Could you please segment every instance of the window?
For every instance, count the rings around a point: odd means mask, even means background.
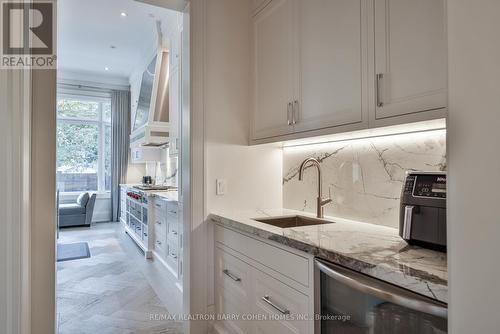
[[[62,192],[98,191],[102,192],[111,190],[111,104],[109,98],[95,97],[97,98],[64,95],[58,97],[57,108],[57,187]]]

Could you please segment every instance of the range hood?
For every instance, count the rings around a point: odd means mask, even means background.
[[[130,141],[131,148],[141,146],[158,147],[168,145],[172,126],[170,122],[169,109],[169,55],[168,51],[164,49],[160,49],[151,61],[143,73],[142,77],[140,90]]]

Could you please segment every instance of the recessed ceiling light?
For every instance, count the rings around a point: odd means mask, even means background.
[[[104,69],[106,70],[104,71],[109,71],[110,70],[109,67],[106,66]]]
[[[120,15],[123,17],[126,17],[127,15],[127,13],[122,11]]]

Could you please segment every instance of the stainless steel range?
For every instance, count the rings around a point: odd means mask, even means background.
[[[140,190],[151,191],[160,191],[175,190],[178,188],[173,186],[155,185],[151,185],[144,184],[140,185],[136,185],[132,187]]]

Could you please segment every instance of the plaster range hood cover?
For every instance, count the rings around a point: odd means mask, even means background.
[[[169,53],[165,50],[160,50],[151,61],[146,69],[143,73],[132,132],[130,136],[130,143],[131,147],[144,146],[163,146],[168,144],[170,140],[171,125],[169,114]]]

